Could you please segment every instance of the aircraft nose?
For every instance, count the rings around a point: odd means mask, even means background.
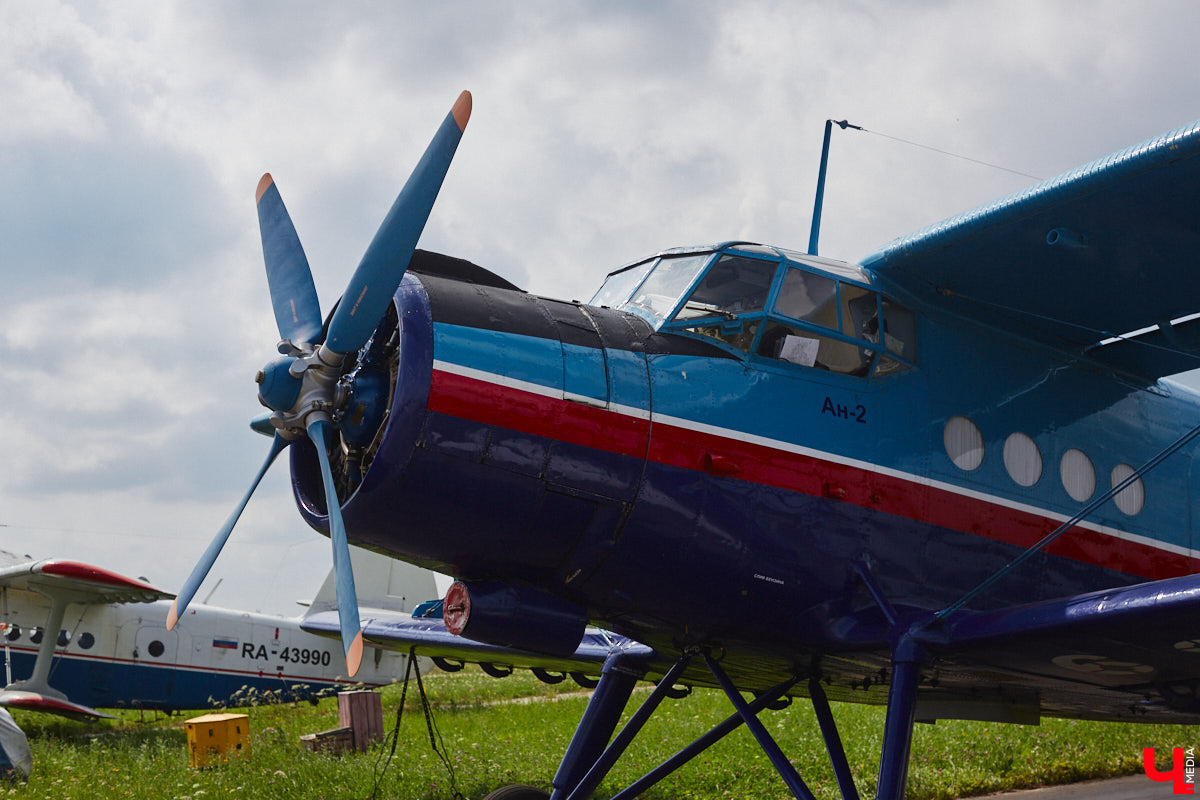
[[[390,306],[353,365],[347,364],[338,384],[332,405],[336,445],[330,448],[330,465],[337,484],[344,514],[352,514],[356,496],[364,486],[373,485],[372,468],[378,466],[380,473],[407,463],[416,444],[428,400],[433,371],[433,327],[427,298],[418,278],[406,274]],[[328,531],[328,509],[315,449],[310,443],[300,439],[290,450],[294,493],[298,505],[309,524],[323,531]],[[349,526],[352,537],[356,526]]]

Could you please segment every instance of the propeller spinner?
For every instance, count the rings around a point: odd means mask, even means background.
[[[357,673],[362,657],[362,635],[346,533],[327,450],[338,427],[337,386],[345,358],[366,346],[403,277],[471,113],[471,94],[464,90],[447,115],[371,241],[330,320],[325,341],[321,343],[322,319],[311,271],[294,227],[271,175],[265,174],[259,182],[256,198],[264,256],[274,312],[281,339],[277,348],[282,355],[258,373],[259,399],[272,412],[268,420],[274,432],[270,452],[241,501],[209,545],[180,590],[168,614],[167,626],[172,629],[198,590],[231,533],[243,509],[274,460],[290,444],[306,435],[316,446],[326,496],[342,640],[349,677]],[[256,418],[256,431],[266,427]]]

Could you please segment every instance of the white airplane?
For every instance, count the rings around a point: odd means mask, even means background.
[[[289,618],[199,605],[189,608],[173,631],[164,626],[172,595],[141,581],[77,561],[25,559],[0,550],[0,630],[7,686],[0,692],[0,707],[41,711],[76,718],[107,717],[96,708],[140,708],[170,711],[246,702],[269,694],[284,700],[317,698],[350,684],[370,687],[388,684],[404,676],[408,654],[370,648],[354,681],[345,679],[345,664],[338,643],[300,630],[304,617],[336,608],[333,574],[326,580],[305,615]],[[422,600],[438,595],[431,572],[356,549],[352,556],[355,574],[368,577],[359,601],[362,606],[403,613]]]

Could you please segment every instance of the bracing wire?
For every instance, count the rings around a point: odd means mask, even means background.
[[[983,166],[1039,181],[1044,179],[1038,176],[953,152],[865,128],[855,125],[846,124],[841,127],[849,128],[922,149],[966,161]]]

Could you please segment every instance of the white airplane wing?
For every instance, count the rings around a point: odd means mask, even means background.
[[[70,603],[85,604],[99,604],[155,601],[175,597],[140,580],[130,578],[108,570],[79,562],[66,560],[43,560],[26,562],[0,567],[0,586],[37,592],[55,598],[62,596]]]

